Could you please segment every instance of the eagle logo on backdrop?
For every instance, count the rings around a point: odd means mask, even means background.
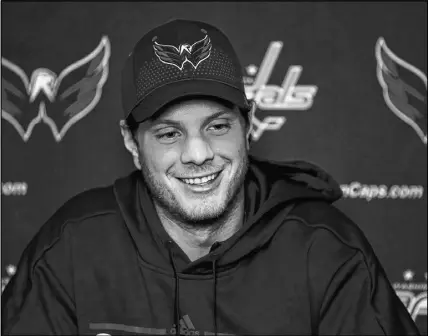
[[[377,62],[377,77],[382,88],[384,98],[389,108],[402,120],[413,128],[424,144],[427,144],[427,77],[421,70],[403,60],[394,54],[387,46],[384,39],[381,36],[376,43],[375,51]]]
[[[1,61],[2,69],[2,84],[1,88],[2,100],[2,118],[9,122],[16,130],[25,142],[29,139],[35,126],[42,121],[49,126],[56,141],[61,141],[71,126],[91,112],[100,100],[102,93],[102,89],[108,77],[108,65],[111,51],[109,39],[104,35],[98,46],[88,55],[67,67],[58,75],[46,68],[39,68],[33,71],[30,79],[18,65],[2,57]],[[36,101],[42,91],[45,97]],[[37,104],[36,109],[32,103]]]
[[[156,41],[157,37],[153,38],[154,43],[153,46],[154,52],[157,57],[162,63],[174,66],[175,67],[182,71],[186,63],[190,63],[193,67],[195,69],[205,60],[210,57],[212,46],[211,40],[207,34],[205,37],[191,45],[187,43],[178,45],[180,47],[176,47],[172,45],[168,45],[160,44]]]

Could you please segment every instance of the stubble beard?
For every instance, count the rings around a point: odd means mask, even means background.
[[[234,176],[232,176],[226,192],[226,196],[221,203],[213,205],[209,203],[209,199],[204,201],[195,211],[189,211],[184,208],[177,199],[173,191],[160,181],[156,179],[154,174],[146,164],[144,160],[140,160],[142,175],[149,193],[152,197],[155,204],[161,208],[163,214],[178,224],[193,229],[206,229],[210,227],[214,229],[222,224],[237,207],[243,196],[244,183],[248,168],[249,162],[247,149],[245,148],[239,165]]]

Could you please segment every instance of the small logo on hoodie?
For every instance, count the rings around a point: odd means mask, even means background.
[[[169,331],[169,334],[175,335],[173,334],[196,335],[200,335],[200,332],[196,330],[196,329],[193,324],[188,315],[184,315],[179,321],[180,326],[178,331],[178,329],[175,323]]]

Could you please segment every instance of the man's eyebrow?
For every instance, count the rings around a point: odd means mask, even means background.
[[[177,126],[177,127],[181,125],[181,122],[179,121],[166,118],[160,118],[152,122],[152,127],[162,124],[169,124],[167,125]],[[227,110],[222,110],[215,113],[208,117],[204,120],[203,125],[207,124],[213,120],[225,114],[233,115],[235,114],[231,111]]]

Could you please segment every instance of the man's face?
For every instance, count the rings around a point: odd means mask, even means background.
[[[202,221],[207,222],[214,220],[229,210],[242,187],[248,167],[248,153],[245,121],[238,109],[231,109],[219,102],[212,100],[199,99],[180,102],[170,106],[154,121],[147,121],[140,125],[136,136],[139,147],[139,153],[142,173],[149,190],[158,205],[172,217],[184,223],[191,225],[201,225]]]

